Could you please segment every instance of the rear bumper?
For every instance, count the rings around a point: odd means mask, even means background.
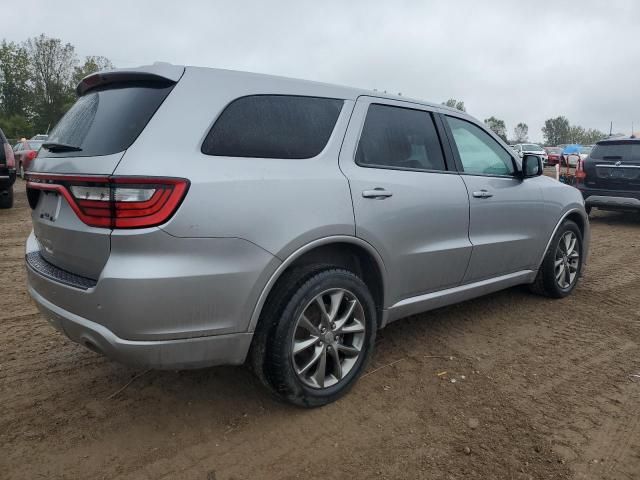
[[[48,301],[30,286],[29,292],[43,315],[54,327],[75,342],[124,364],[143,367],[162,369],[194,368],[225,364],[236,365],[244,363],[252,338],[252,333],[241,333],[162,341],[131,341],[120,338],[103,326],[74,314],[59,307]]]
[[[618,191],[595,189],[589,189],[582,187],[578,187],[582,194],[587,207],[594,207],[607,210],[640,210],[640,191]]]
[[[8,169],[2,168],[0,171],[0,191],[9,189],[15,182],[16,178],[16,171],[13,169]]]
[[[27,275],[30,294],[49,321],[72,340],[123,363],[158,368],[192,368],[224,364],[241,364],[245,359],[252,337],[249,327],[251,315],[264,285],[280,263],[278,259],[250,242],[235,238],[198,239],[173,237],[157,228],[140,233],[126,232],[112,238],[110,255],[99,278],[92,283],[85,279],[63,271],[50,264],[34,262],[32,256],[41,247],[32,232],[27,242]]]

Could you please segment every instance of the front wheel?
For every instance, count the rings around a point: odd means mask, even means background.
[[[362,280],[352,272],[337,267],[306,267],[291,273],[281,281],[266,307],[265,314],[261,320],[252,351],[254,368],[267,386],[280,398],[295,405],[307,407],[317,407],[335,401],[351,388],[366,366],[372,353],[377,325],[375,305],[369,290]]]
[[[581,275],[583,260],[583,241],[581,231],[575,222],[567,220],[560,227],[554,236],[534,282],[530,288],[536,293],[555,298],[562,298],[568,296],[576,286]]]

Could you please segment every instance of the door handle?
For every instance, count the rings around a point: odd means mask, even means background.
[[[483,190],[473,192],[473,197],[478,198],[489,198],[493,197],[493,194],[488,192],[488,191],[483,189]]]
[[[364,198],[383,199],[390,197],[394,194],[388,191],[383,188],[376,188],[372,190],[366,190],[361,193]]]

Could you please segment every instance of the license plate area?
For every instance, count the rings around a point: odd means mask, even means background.
[[[61,199],[57,192],[45,191],[40,191],[40,200],[36,212],[39,218],[46,221],[55,222],[59,215],[60,211],[60,201]]]

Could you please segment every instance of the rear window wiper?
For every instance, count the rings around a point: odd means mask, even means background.
[[[64,152],[79,151],[83,151],[80,147],[67,144],[51,142],[46,142],[42,144],[42,147],[52,152]]]

